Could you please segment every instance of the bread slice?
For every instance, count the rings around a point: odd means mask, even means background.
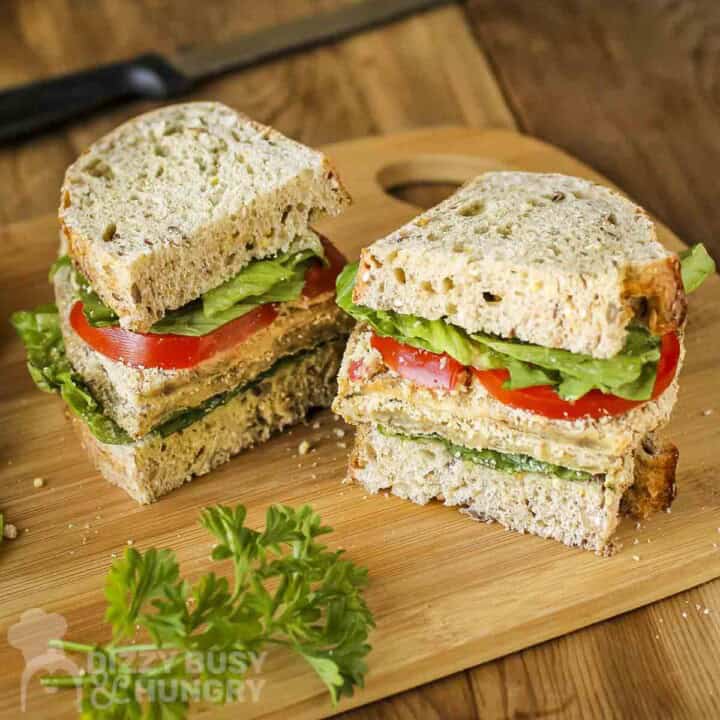
[[[362,251],[353,299],[357,304],[433,319],[442,318],[471,332],[484,332],[602,358],[612,357],[623,348],[630,320],[642,321],[657,335],[676,329],[684,322],[686,303],[678,257],[658,243],[653,223],[642,209],[614,191],[576,177],[518,172],[490,172],[475,178],[446,200]]]
[[[573,481],[536,473],[503,473],[454,456],[440,443],[431,440],[423,441],[384,434],[369,424],[358,428],[349,468],[349,479],[360,483],[371,493],[386,491],[419,504],[425,504],[435,499],[449,506],[458,506],[471,517],[485,521],[497,521],[509,529],[555,539],[568,545],[593,550],[599,554],[611,554],[615,549],[612,540],[619,521],[622,498],[635,487],[640,493],[647,481],[643,463],[637,463],[631,452],[622,457],[602,476],[589,481]],[[674,486],[674,463],[670,481]]]
[[[546,462],[594,473],[603,472],[612,459],[632,451],[648,433],[656,431],[667,423],[677,396],[677,380],[657,399],[643,404],[620,416],[569,421],[548,419],[530,412],[512,408],[494,399],[476,379],[449,393],[420,387],[404,379],[385,366],[379,353],[370,346],[371,331],[362,323],[355,328],[350,338],[338,378],[339,392],[332,409],[352,424],[371,422],[401,429],[410,435],[438,433],[456,444],[467,447],[530,455]],[[363,372],[350,377],[349,367],[359,362]]]
[[[201,102],[169,106],[133,119],[95,142],[67,171],[62,185],[59,218],[67,251],[105,303],[117,313],[124,328],[145,332],[169,310],[178,308],[224,282],[252,260],[287,250],[297,237],[307,233],[309,223],[325,213],[336,214],[350,200],[327,157],[219,103]]]
[[[95,351],[73,331],[69,321],[69,315],[74,299],[70,268],[63,268],[55,274],[54,283],[66,353],[72,364],[111,418],[134,438],[140,438],[181,409],[195,407],[211,397],[249,382],[272,366],[282,357],[313,348],[320,343],[346,335],[350,332],[351,320],[335,305],[333,292],[318,296],[311,301],[301,299],[292,303],[283,303],[278,306],[279,315],[271,325],[256,332],[249,341],[218,354],[190,369],[173,370],[133,367],[111,359]]]
[[[239,452],[269,438],[271,434],[301,420],[312,407],[328,407],[335,392],[335,379],[343,347],[342,340],[335,340],[299,357],[190,426],[166,437],[162,437],[154,433],[128,445],[109,445],[97,440],[82,421],[75,419],[75,425],[91,459],[105,479],[123,489],[139,503],[149,503],[198,476],[206,474]]]

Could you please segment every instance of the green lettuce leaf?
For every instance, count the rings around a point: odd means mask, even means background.
[[[308,267],[316,259],[326,262],[321,241],[316,237],[311,248],[279,254],[273,258],[254,261],[244,268],[235,276],[222,285],[207,292],[201,298],[167,314],[150,329],[150,333],[202,336],[246,314],[260,305],[273,302],[290,302],[300,297],[303,288]],[[89,324],[95,327],[118,326],[118,317],[100,298],[80,271],[74,269],[74,277],[79,299],[82,301],[84,314]],[[68,256],[62,256],[53,265],[50,272],[51,279],[61,267],[72,267]]]
[[[27,365],[29,372],[35,383],[42,391],[53,393],[58,392],[68,405],[72,412],[83,420],[98,439],[108,444],[118,444],[130,442],[130,437],[113,421],[102,413],[102,409],[92,396],[80,377],[72,368],[67,358],[60,329],[59,315],[55,305],[49,304],[38,307],[33,311],[18,311],[12,315],[11,322],[25,345],[28,359]]]
[[[660,355],[659,339],[651,335],[644,328],[630,327],[624,350],[613,358],[597,359],[590,356],[559,349],[553,349],[514,340],[502,340],[486,334],[475,334],[470,337],[502,355],[547,371],[549,377],[557,378],[558,392],[565,399],[572,400],[593,388],[631,400],[643,400],[651,397],[655,376],[656,365]],[[507,368],[511,371],[510,389],[529,386],[515,384],[512,365]],[[646,372],[646,368],[651,368],[651,373]]]
[[[238,304],[212,318],[208,318],[203,311],[201,301],[196,301],[182,308],[168,313],[159,321],[154,324],[150,332],[156,334],[170,334],[190,336],[202,336],[212,332],[223,325],[244,315],[256,308],[258,304]]]
[[[714,261],[702,243],[695,245],[680,253],[682,279],[685,291],[688,294],[696,290],[706,279],[710,275],[715,272],[716,266]]]
[[[56,274],[60,269],[65,267],[72,268],[72,264],[69,255],[64,255],[59,257],[58,257],[51,267],[49,271],[48,278],[49,282],[52,282]]]
[[[385,435],[398,437],[416,441],[430,441],[440,443],[455,457],[496,470],[507,473],[529,472],[555,476],[565,480],[578,481],[591,481],[594,476],[590,473],[560,466],[542,461],[527,455],[501,452],[488,449],[479,450],[455,444],[437,434],[421,435],[409,435],[388,430],[383,426],[378,426],[378,430]]]
[[[119,324],[118,317],[111,308],[105,305],[99,296],[91,287],[88,281],[85,277],[78,269],[74,271],[75,284],[79,298],[83,304],[83,312],[89,324],[95,327],[102,327],[115,326]]]
[[[379,335],[392,337],[400,342],[437,353],[446,353],[463,364],[482,369],[505,368],[510,372],[510,378],[505,385],[508,390],[539,385],[554,385],[562,399],[574,400],[594,389],[628,399],[640,401],[650,399],[654,385],[660,351],[660,340],[641,327],[630,327],[625,349],[613,358],[597,359],[587,355],[544,347],[516,340],[507,340],[483,333],[469,334],[462,329],[447,323],[443,319],[430,320],[388,311],[379,311],[352,303],[352,292],[358,267],[356,263],[346,267],[337,279],[337,302],[342,309],[357,320],[367,322]]]
[[[441,320],[428,320],[409,315],[373,309],[352,303],[352,294],[358,267],[357,262],[345,267],[336,280],[337,304],[356,320],[368,322],[379,335],[392,337],[415,347],[438,353],[446,353],[465,365],[471,365],[485,369],[504,367],[499,357],[491,350],[473,343],[465,331]]]
[[[314,247],[296,252],[282,253],[272,258],[254,261],[241,270],[231,279],[219,286],[207,292],[202,296],[203,308],[206,316],[212,318],[239,303],[282,302],[296,299],[302,290],[305,274],[310,263],[318,257],[324,260],[324,253],[320,239],[316,238],[317,243]]]

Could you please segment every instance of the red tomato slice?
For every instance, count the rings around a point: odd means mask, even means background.
[[[447,354],[437,354],[401,343],[390,337],[383,337],[373,334],[371,340],[371,346],[380,352],[386,365],[396,372],[402,377],[424,387],[435,389],[452,390],[459,381],[464,381],[467,377],[466,367]]]
[[[532,412],[551,419],[573,420],[580,418],[597,418],[622,414],[647,401],[634,401],[593,390],[573,402],[563,400],[551,385],[538,386],[515,390],[507,390],[502,386],[509,377],[508,370],[480,370],[473,368],[473,374],[494,398],[510,406]],[[674,378],[678,364],[681,346],[675,333],[667,333],[661,340],[661,356],[658,362],[656,379],[653,391],[652,398],[656,398],[666,390]]]
[[[573,402],[563,400],[551,385],[538,386],[517,390],[505,390],[502,385],[509,377],[508,370],[482,370],[470,368],[475,376],[494,398],[505,404],[553,419],[571,420],[583,417],[596,418],[624,413],[646,401],[632,401],[594,390]],[[402,377],[425,387],[448,390],[453,389],[459,381],[464,380],[465,367],[446,354],[436,354],[400,343],[391,338],[372,335],[371,346],[380,352],[386,365]],[[652,398],[656,398],[668,388],[676,374],[680,352],[680,345],[677,337],[673,332],[663,336],[661,343],[661,353]]]
[[[84,315],[82,302],[76,302],[71,310],[70,319],[71,325],[77,334],[96,351],[110,358],[135,367],[171,369],[183,369],[192,367],[220,352],[246,340],[256,332],[271,324],[277,316],[276,304],[266,304],[204,336],[196,337],[169,334],[135,333],[116,326],[96,328],[90,325]],[[320,236],[330,265],[326,266],[319,261],[311,265],[306,272],[303,297],[311,299],[329,291],[334,291],[336,278],[346,263],[345,257],[326,238]]]
[[[325,237],[321,236],[322,242],[328,262],[327,266],[319,261],[312,264],[306,272],[305,283],[302,294],[306,298],[311,299],[319,295],[335,289],[336,278],[347,262],[343,254],[331,243]]]
[[[96,328],[90,325],[84,315],[82,302],[77,301],[73,306],[70,315],[70,322],[74,331],[96,351],[112,359],[134,367],[172,369],[183,369],[192,367],[215,354],[246,340],[256,332],[270,325],[278,315],[275,304],[265,304],[205,335],[197,337],[168,334],[164,335],[132,332],[116,326]]]

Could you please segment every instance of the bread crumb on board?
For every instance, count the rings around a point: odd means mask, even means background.
[[[304,440],[299,443],[297,451],[299,456],[305,455],[309,452],[311,447],[309,441]]]
[[[45,481],[44,478],[40,477],[35,477],[33,480],[33,484],[34,488],[41,488],[45,485]]]
[[[12,524],[5,524],[3,528],[3,538],[11,540],[16,538],[18,534],[18,531],[16,526]]]

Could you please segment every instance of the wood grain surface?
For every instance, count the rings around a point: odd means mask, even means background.
[[[615,180],[689,241],[705,241],[718,258],[719,218],[714,179],[718,162],[717,109],[718,4],[714,0],[633,2],[621,0],[540,3],[506,0],[471,0],[466,9],[444,8],[324,48],[223,78],[203,87],[193,97],[224,100],[310,144],[437,123],[522,128],[565,147]],[[717,659],[720,655],[720,580],[656,604],[350,713],[345,718],[577,717],[582,710],[589,718],[635,711],[635,717],[708,717],[719,713]],[[339,2],[218,0],[165,2],[157,0],[5,0],[0,5],[0,85],[8,85],[152,49],[167,50],[178,45],[209,42],[296,16],[336,6]],[[136,104],[17,146],[0,149],[0,225],[54,210],[63,169],[90,140],[147,105]],[[450,187],[401,186],[396,193],[425,207],[448,192]]]
[[[27,608],[31,590],[33,606],[64,615],[69,625],[68,639],[97,642],[108,632],[102,620],[102,580],[112,556],[130,540],[139,548],[171,545],[191,575],[207,566],[208,544],[197,527],[197,508],[218,503],[247,505],[250,523],[257,524],[269,503],[311,503],[336,530],[334,541],[347,550],[353,560],[367,566],[372,580],[367,597],[377,621],[368,685],[346,705],[361,704],[563,634],[720,576],[717,528],[720,524],[720,498],[713,483],[720,428],[703,410],[720,402],[720,386],[711,387],[714,350],[704,339],[720,331],[720,278],[713,277],[695,297],[686,336],[687,358],[682,377],[683,392],[669,431],[682,453],[681,494],[670,513],[660,513],[640,525],[625,520],[618,535],[625,550],[606,560],[553,542],[470,521],[455,510],[436,504],[422,507],[384,495],[369,497],[360,487],[342,485],[350,438],[338,443],[329,413],[320,414],[321,428],[300,427],[246,453],[210,475],[197,480],[148,507],[137,506],[121,491],[108,485],[93,471],[64,419],[60,401],[37,392],[26,374],[23,349],[9,327],[0,332],[5,351],[1,367],[7,382],[0,387],[0,426],[6,428],[3,451],[8,461],[3,506],[23,531],[22,537],[3,550],[3,574],[0,580],[0,638]],[[460,183],[486,170],[507,169],[568,173],[602,181],[592,170],[550,146],[512,132],[435,128],[337,144],[327,149],[356,203],[346,213],[318,225],[351,259],[360,248],[413,216],[416,209],[383,191],[392,182],[429,180]],[[0,258],[0,271],[5,281],[0,297],[5,312],[45,300],[49,292],[46,274],[57,241],[54,215],[6,227],[3,244],[13,250]],[[261,702],[242,706],[243,718],[323,718],[331,712],[326,697],[307,667],[284,656],[272,656]],[[15,709],[23,662],[16,649],[0,641],[0,713]],[[31,717],[71,718],[73,706],[34,692]],[[674,235],[659,226],[660,239],[674,250],[683,247]],[[213,709],[213,718],[236,717],[237,707]],[[614,665],[620,668],[630,660],[620,650],[612,650]],[[33,477],[47,478],[47,488],[28,492]],[[315,450],[301,459],[296,448],[305,439]],[[480,695],[481,704],[497,700]]]

